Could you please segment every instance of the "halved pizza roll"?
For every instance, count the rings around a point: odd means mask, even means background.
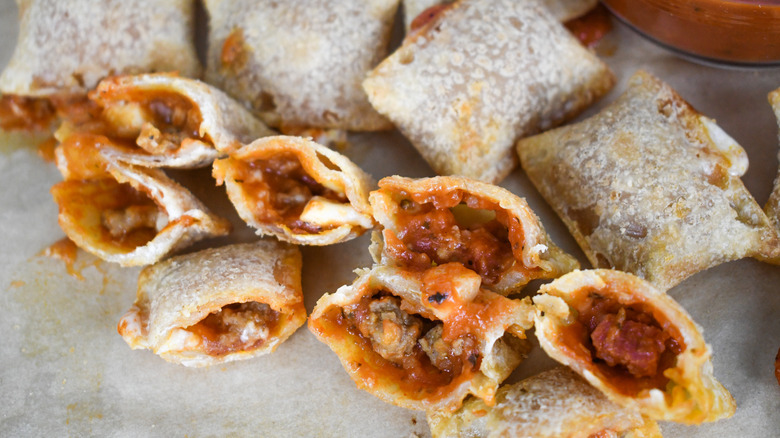
[[[516,291],[533,279],[554,278],[579,267],[578,262],[552,242],[538,218],[523,199],[500,187],[462,177],[440,177],[416,179],[393,176],[382,179],[379,183],[380,189],[371,193],[369,198],[375,219],[383,226],[381,242],[377,237],[372,250],[376,262],[414,269],[426,269],[436,265],[453,262],[460,263],[481,275],[483,286],[503,295]]]
[[[380,265],[363,272],[353,284],[341,287],[333,294],[323,296],[318,302],[309,320],[309,329],[337,354],[347,372],[359,387],[390,403],[411,409],[455,411],[469,393],[481,398],[491,405],[498,386],[522,360],[526,351],[525,331],[531,328],[533,311],[529,299],[512,300],[480,288],[481,280],[477,274],[456,263],[449,263],[421,272],[416,272]]]
[[[370,177],[346,157],[312,141],[299,137],[275,136],[259,139],[225,158],[214,162],[213,173],[218,185],[225,184],[229,198],[235,207],[240,217],[262,235],[272,235],[295,244],[312,245],[327,245],[352,239],[375,226],[368,200],[368,193],[374,183]]]
[[[389,129],[393,126],[371,107],[360,85],[366,73],[384,58],[399,0],[329,0],[272,2],[263,0],[206,0],[205,5],[210,17],[210,33],[206,80],[249,105],[268,125],[275,127],[313,127],[368,131]]]
[[[739,178],[747,168],[747,157],[743,149],[712,120],[697,112],[668,86],[646,72],[639,71],[630,79],[628,89],[620,98],[596,115],[580,123],[563,127],[520,141],[517,146],[522,166],[533,183],[566,224],[594,266],[631,272],[665,290],[693,274],[723,262],[749,256],[764,258],[776,248],[778,238],[768,219]]]
[[[112,144],[111,152],[118,159],[131,164],[148,167],[194,168],[210,165],[220,154],[224,155],[259,137],[275,134],[237,102],[219,90],[197,80],[179,77],[175,74],[143,74],[145,75],[111,77],[100,82],[96,90],[89,94],[94,114],[78,123],[65,122],[55,135],[61,139],[75,137],[82,143],[98,139],[101,144]]]
[[[402,46],[372,71],[363,83],[371,103],[379,112],[391,119],[439,175],[457,174],[489,182],[501,181],[516,165],[517,160],[512,148],[517,139],[554,126],[577,114],[612,87],[614,78],[608,67],[576,40],[538,1],[490,0],[471,0],[452,4],[417,31],[406,38]]]
[[[236,244],[175,257],[145,268],[139,275],[137,297],[131,309],[123,316],[118,325],[118,332],[133,349],[149,349],[167,361],[193,367],[197,367],[249,358],[272,352],[305,322],[306,317],[301,286],[301,255],[297,247],[270,239],[246,244]]]
[[[541,2],[556,19],[563,22],[582,16],[596,6],[599,0],[541,0]],[[411,24],[419,17],[418,23],[426,21],[426,17],[420,15],[424,12],[429,13],[435,13],[435,9],[428,9],[434,6],[452,4],[455,0],[403,0],[403,4],[404,20],[407,31],[414,26]]]
[[[96,86],[99,80],[110,75],[159,71],[179,71],[182,75],[194,77],[200,74],[200,68],[192,38],[194,31],[194,4],[193,0],[121,1],[92,2],[81,0],[18,0],[20,23],[18,42],[10,62],[0,76],[0,92],[8,98],[16,96],[37,97],[84,95]]]
[[[59,208],[59,222],[62,229],[79,247],[105,260],[125,266],[136,266],[154,263],[175,250],[207,237],[226,235],[230,230],[229,222],[213,214],[186,189],[167,177],[163,171],[128,164],[114,158],[110,143],[101,144],[100,138],[82,142],[80,137],[70,137],[55,149],[58,166],[66,180],[53,186],[51,191]]]
[[[774,182],[774,189],[765,207],[765,211],[776,230],[780,233],[780,166],[778,169],[778,174]],[[780,87],[769,94],[768,97],[770,103],[778,120],[778,126],[780,129]],[[780,252],[776,257],[777,263],[780,263]],[[778,161],[780,161],[780,151],[778,154]],[[778,138],[780,139],[780,134]]]
[[[484,438],[491,437],[544,438],[589,438],[594,437],[613,438],[622,437],[645,438],[662,438],[657,422],[644,417],[638,412],[620,407],[607,399],[603,394],[566,367],[558,367],[514,384],[506,385],[498,389],[495,406],[487,406],[481,399],[469,398],[455,414],[439,413],[430,413],[427,418],[433,438],[457,437]]]
[[[636,410],[653,419],[695,424],[731,417],[736,408],[733,398],[713,375],[710,349],[689,314],[669,296],[641,279],[628,273],[611,270],[574,271],[540,288],[541,295],[534,297],[537,313],[535,320],[536,334],[542,347],[548,355],[577,372],[614,402],[628,409]]]

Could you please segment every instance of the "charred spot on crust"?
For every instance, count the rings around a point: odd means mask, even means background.
[[[435,294],[431,295],[428,297],[428,301],[432,303],[441,304],[446,300],[447,296],[446,294],[442,294],[441,292],[436,292]]]

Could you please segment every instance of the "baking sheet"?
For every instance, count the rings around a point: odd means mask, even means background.
[[[64,236],[56,221],[57,208],[48,189],[61,179],[53,163],[40,160],[28,137],[0,133],[0,305],[4,312],[0,320],[0,393],[4,394],[0,414],[0,435],[11,436],[244,436],[367,436],[386,437],[429,436],[424,414],[391,406],[356,388],[333,353],[303,327],[272,355],[205,369],[190,369],[168,363],[148,351],[132,351],[116,332],[116,323],[134,300],[138,268],[120,268],[80,251],[70,274],[62,261],[41,255],[43,250]],[[742,259],[699,273],[669,291],[703,328],[704,336],[713,349],[715,375],[733,394],[739,407],[734,418],[696,427],[662,423],[666,437],[776,437],[780,428],[780,389],[773,375],[774,358],[780,343],[780,267]],[[768,197],[777,168],[778,127],[765,95],[780,84],[780,70],[725,70],[693,64],[654,46],[615,21],[615,28],[597,49],[619,78],[615,89],[584,116],[594,113],[623,91],[629,75],[641,67],[667,81],[701,112],[713,118],[746,149],[751,165],[743,181],[762,206]],[[305,304],[309,313],[320,296],[354,280],[353,270],[370,265],[368,235],[349,242],[329,247],[303,248]],[[350,135],[351,145],[342,152],[378,179],[391,174],[420,177],[434,174],[398,132]],[[221,187],[216,188],[208,170],[171,173],[218,213],[230,218],[236,228],[231,236],[199,243],[194,249],[254,239],[253,232],[237,218]],[[587,261],[560,221],[518,168],[501,185],[528,199],[557,244],[577,256],[586,268]],[[15,45],[18,13],[13,0],[0,0],[0,66],[6,66]],[[538,347],[510,378],[513,382],[555,365]]]

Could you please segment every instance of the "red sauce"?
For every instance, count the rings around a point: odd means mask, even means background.
[[[413,19],[410,25],[410,32],[418,30],[432,22],[436,19],[446,10],[452,7],[452,4],[446,3],[435,5],[430,7],[426,9]]]
[[[39,157],[45,161],[50,162],[55,162],[55,150],[58,144],[57,140],[52,136],[42,142],[38,146],[37,153]]]
[[[8,131],[21,131],[36,132],[45,131],[51,128],[56,118],[56,113],[55,109],[49,100],[45,98],[40,98],[24,97],[12,95],[4,95],[0,97],[0,129]]]
[[[775,376],[778,383],[780,386],[780,350],[779,348],[775,361]]]
[[[252,199],[251,205],[257,206],[253,213],[259,222],[285,225],[294,233],[320,233],[327,228],[300,220],[300,216],[309,200],[316,195],[342,203],[349,203],[345,195],[329,189],[320,184],[307,173],[295,155],[287,153],[267,158],[250,161],[231,160],[234,171],[233,179],[242,186],[244,193]]]
[[[680,0],[604,0],[604,4],[615,14],[657,41],[693,55],[707,59],[734,63],[757,64],[780,64],[780,4],[774,1]]]
[[[279,321],[280,313],[270,309],[268,305],[255,302],[247,303],[234,303],[223,307],[220,312],[211,313],[198,323],[187,328],[188,331],[200,337],[202,351],[211,356],[222,356],[239,351],[251,351],[260,348],[270,337],[274,336]],[[267,329],[268,336],[252,336],[245,341],[241,339],[241,334],[245,326],[250,322]],[[238,316],[238,318],[225,317],[227,313]]]
[[[74,266],[77,256],[77,251],[78,249],[75,243],[66,237],[56,242],[45,249],[43,254],[46,256],[58,259],[64,262],[69,275],[76,278],[83,279],[80,273],[75,270]]]
[[[611,18],[609,13],[604,6],[599,3],[595,8],[583,16],[567,21],[564,25],[581,43],[587,47],[594,47],[612,28]]]
[[[642,302],[637,302],[626,305],[620,303],[606,291],[593,291],[583,290],[569,303],[576,312],[576,320],[561,329],[560,342],[566,353],[580,360],[591,364],[591,370],[601,375],[619,392],[628,396],[633,396],[644,390],[655,388],[663,390],[669,380],[663,373],[675,364],[677,355],[686,349],[681,335],[661,314]],[[622,308],[630,316],[631,320],[640,321],[658,329],[663,335],[666,347],[660,357],[655,374],[649,376],[637,375],[622,365],[609,366],[605,361],[599,358],[599,354],[591,339],[594,330],[605,317],[619,313]]]
[[[235,28],[224,41],[220,55],[221,68],[235,71],[241,68],[246,64],[247,56],[243,34],[243,31],[239,28]]]
[[[529,275],[538,268],[522,268],[517,260],[522,260],[523,240],[523,231],[519,221],[512,220],[507,212],[496,204],[459,190],[409,194],[401,192],[396,195],[399,207],[395,213],[397,231],[385,229],[384,234],[387,251],[395,258],[404,262],[408,268],[423,269],[452,262],[458,262],[477,272],[488,285],[496,284],[509,269],[525,269]],[[461,225],[450,209],[460,204],[474,210],[485,210],[493,213],[496,217],[486,222]]]

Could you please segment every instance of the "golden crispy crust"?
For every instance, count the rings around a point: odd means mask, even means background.
[[[175,257],[145,268],[139,276],[137,297],[134,305],[118,324],[118,332],[133,349],[149,349],[168,361],[188,366],[204,366],[253,357],[272,352],[305,322],[306,317],[301,286],[301,254],[295,246],[273,240],[261,240],[253,243],[230,245]],[[228,305],[249,302],[265,303],[280,314],[276,326],[271,328],[268,338],[260,345],[247,350],[237,350],[215,355],[205,352],[192,340],[182,342],[186,329]]]
[[[399,0],[325,0],[311,1],[289,0],[278,3],[254,0],[225,1],[209,0],[205,2],[210,18],[210,36],[206,80],[253,108],[265,122],[274,127],[297,126],[368,131],[389,129],[393,126],[372,108],[360,86],[365,74],[384,57]]]
[[[528,298],[521,300],[511,300],[483,289],[479,290],[479,277],[464,268],[444,265],[437,267],[447,278],[438,279],[455,283],[455,292],[445,292],[443,300],[438,304],[429,298],[433,293],[424,286],[425,274],[376,264],[371,270],[364,270],[352,285],[345,285],[332,294],[327,294],[319,300],[309,320],[309,329],[338,355],[345,369],[358,386],[387,402],[406,408],[430,411],[434,410],[455,411],[469,393],[492,403],[497,387],[522,360],[526,347],[519,339],[525,339],[525,331],[531,328],[533,309]],[[408,313],[433,321],[441,321],[445,330],[460,330],[470,303],[490,303],[483,311],[468,315],[472,325],[466,332],[477,341],[479,367],[456,376],[445,385],[419,383],[411,386],[402,383],[412,378],[405,374],[399,377],[399,372],[375,352],[362,335],[357,335],[334,322],[348,306],[358,303],[365,297],[372,297],[381,290],[401,299],[401,309]]]
[[[579,263],[552,242],[535,213],[530,208],[525,200],[500,187],[463,177],[441,177],[414,179],[397,176],[382,178],[379,183],[380,189],[371,193],[369,197],[374,217],[385,229],[384,233],[392,233],[398,237],[401,231],[397,216],[402,210],[403,198],[411,197],[436,204],[450,199],[456,193],[490,203],[507,215],[507,221],[514,221],[520,225],[521,241],[510,243],[514,257],[514,262],[502,272],[500,281],[494,285],[484,286],[498,293],[506,295],[521,288],[531,280],[539,278],[554,278],[579,267]],[[377,263],[403,266],[405,261],[394,259],[379,239],[375,239],[374,258]]]
[[[374,185],[372,178],[344,156],[310,140],[299,137],[283,136],[275,136],[260,139],[238,150],[227,158],[214,161],[213,174],[219,184],[225,184],[230,199],[242,219],[257,230],[257,234],[274,236],[291,243],[307,245],[327,245],[353,239],[374,226],[374,221],[368,201],[368,193]],[[305,232],[295,231],[282,221],[268,222],[257,209],[268,207],[256,205],[256,193],[250,193],[253,189],[244,184],[239,168],[244,164],[250,164],[256,160],[264,160],[288,154],[297,157],[303,169],[308,176],[324,187],[345,196],[348,202],[338,205],[343,210],[336,214],[311,218],[313,224],[320,220],[328,222],[328,227],[323,227],[320,232]],[[313,208],[319,197],[315,196],[306,203]],[[317,217],[317,210],[311,208],[310,212]]]
[[[627,273],[611,270],[573,271],[540,288],[540,295],[533,299],[537,309],[535,328],[541,346],[551,357],[574,370],[614,402],[628,409],[636,410],[653,419],[693,424],[712,421],[732,416],[737,408],[730,393],[714,378],[709,347],[705,342],[698,327],[687,312],[669,296],[637,277]],[[636,394],[630,394],[621,389],[622,382],[606,374],[587,354],[587,360],[577,349],[568,346],[564,329],[572,324],[577,317],[573,312],[575,302],[589,293],[616,300],[623,306],[640,305],[652,310],[654,319],[663,318],[664,331],[678,333],[684,344],[672,365],[662,373],[669,381],[664,388],[640,389]]]
[[[470,397],[455,414],[432,413],[427,416],[433,438],[458,437],[577,438],[587,438],[600,432],[613,432],[612,436],[661,437],[660,430],[656,422],[643,417],[638,412],[622,408],[611,402],[601,393],[572,371],[564,367],[559,367],[529,378],[517,383],[502,386],[497,392],[495,406],[489,407],[481,400]]]
[[[56,151],[57,164],[66,180],[53,186],[51,192],[59,207],[59,223],[64,232],[81,248],[105,260],[125,266],[140,266],[157,262],[170,253],[205,238],[229,234],[230,229],[229,222],[215,215],[186,189],[167,177],[162,170],[135,166],[112,158],[110,146],[106,145],[89,153],[93,156],[80,155],[81,161],[74,161],[74,156],[63,151],[68,145],[59,145]],[[148,202],[156,211],[158,217],[154,226],[156,234],[140,241],[126,241],[124,236],[112,237],[104,222],[104,213],[109,210],[122,209],[134,203],[124,203],[126,189],[120,189],[124,185],[129,185],[138,196],[148,198]],[[83,171],[84,163],[97,163],[88,174]]]
[[[765,211],[767,215],[777,231],[780,233],[780,166],[778,169],[778,174],[774,182],[774,189],[765,207]],[[770,103],[778,120],[778,125],[780,128],[780,87],[769,94],[768,97]],[[774,263],[780,264],[780,253],[775,259]],[[778,159],[780,162],[780,151],[778,154]]]
[[[517,139],[554,126],[574,116],[612,87],[614,79],[607,66],[586,49],[536,1],[490,0],[474,0],[454,4],[405,40],[401,47],[372,71],[363,84],[373,107],[393,121],[437,173],[443,175],[461,175],[489,182],[499,182],[518,164],[512,148]]]
[[[188,168],[209,165],[220,153],[225,154],[235,150],[257,138],[275,134],[241,105],[220,90],[197,80],[180,77],[175,74],[145,74],[143,75],[114,77],[101,81],[92,97],[105,111],[117,110],[128,104],[147,101],[159,95],[166,96],[171,95],[180,97],[189,102],[198,114],[201,121],[198,131],[199,138],[188,138],[181,142],[180,147],[171,153],[161,154],[150,154],[143,151],[132,154],[122,153],[117,158],[130,163],[150,167],[180,167]]]
[[[777,235],[766,216],[738,177],[747,169],[747,158],[742,148],[712,121],[697,112],[668,86],[646,72],[639,71],[630,80],[628,90],[616,101],[596,115],[580,123],[560,128],[520,141],[517,147],[522,165],[532,182],[564,221],[593,265],[631,272],[665,290],[693,274],[723,262],[749,256],[766,257],[777,245]]]
[[[55,94],[83,94],[95,87],[99,80],[110,75],[159,71],[178,71],[185,76],[196,77],[201,71],[192,41],[194,18],[193,0],[132,1],[112,0],[98,3],[75,0],[16,0],[20,10],[20,31],[17,46],[9,64],[0,77],[0,93],[30,96],[45,96]]]

